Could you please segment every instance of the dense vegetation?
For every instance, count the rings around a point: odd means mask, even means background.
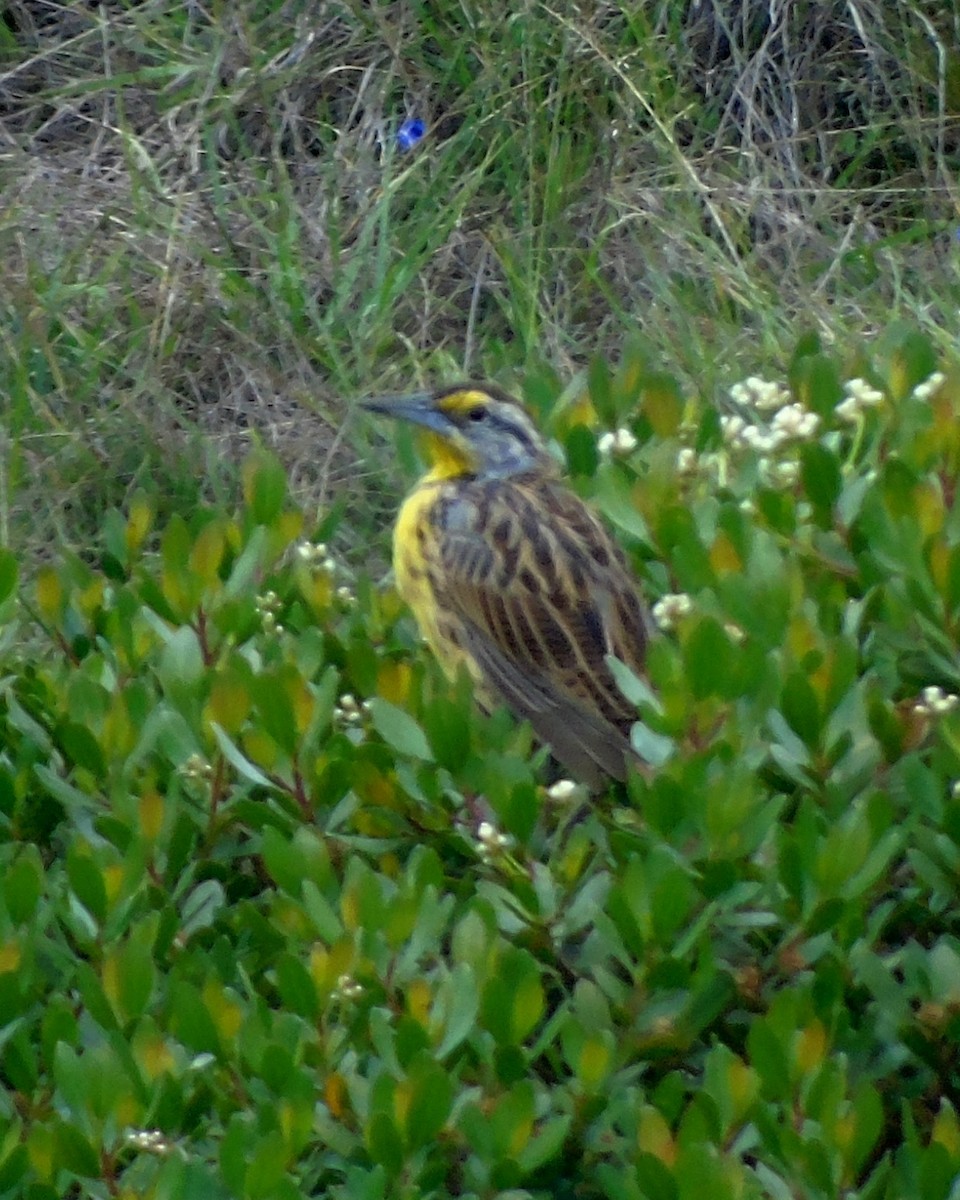
[[[0,1195],[244,1198],[519,1197],[951,1199],[960,1185],[960,509],[960,373],[955,352],[960,71],[955,11],[905,4],[559,6],[292,4],[166,5],[6,4],[0,29],[3,156],[0,513]],[[412,446],[349,421],[347,397],[470,372],[515,385],[628,550],[660,626],[648,686],[624,676],[641,718],[634,736],[657,770],[595,800],[550,779],[543,754],[503,712],[483,719],[427,658],[384,573],[388,519],[415,464]],[[394,137],[405,117],[423,118],[427,136],[404,152]]]

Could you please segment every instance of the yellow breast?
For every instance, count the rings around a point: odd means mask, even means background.
[[[459,646],[456,634],[457,622],[455,615],[444,609],[438,598],[438,591],[442,591],[442,567],[437,552],[438,540],[432,517],[433,507],[440,499],[446,480],[426,476],[406,499],[399,512],[394,532],[394,569],[397,590],[412,611],[422,634],[448,677],[454,680],[461,665],[465,664],[477,682],[481,676],[473,659]]]

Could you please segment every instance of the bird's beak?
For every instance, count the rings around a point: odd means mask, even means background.
[[[361,402],[361,407],[369,411],[418,425],[437,434],[448,435],[451,429],[450,419],[441,411],[437,409],[433,393],[429,392],[422,392],[403,396],[390,396],[367,399]]]

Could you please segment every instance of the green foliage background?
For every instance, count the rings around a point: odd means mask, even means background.
[[[0,1195],[130,1197],[702,1197],[954,1198],[960,1185],[960,708],[956,646],[960,606],[960,374],[956,360],[957,15],[912,5],[794,4],[771,25],[769,5],[562,6],[245,4],[216,7],[134,6],[8,5],[3,10],[0,378],[5,399],[0,521]],[[651,652],[652,695],[630,679],[657,771],[589,804],[544,788],[543,756],[503,713],[486,720],[437,673],[377,564],[386,561],[386,528],[415,458],[350,420],[349,396],[473,371],[515,384],[565,457],[572,482],[615,526],[651,599],[689,597]],[[782,383],[818,426],[768,449],[743,443],[721,415],[772,427],[737,382],[754,371]],[[410,112],[426,117],[430,135],[410,156],[393,149],[395,127]],[[598,435],[624,428],[636,445],[618,456],[598,454]],[[851,379],[866,380],[878,402],[850,414]]]

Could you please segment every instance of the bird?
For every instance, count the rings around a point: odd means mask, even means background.
[[[450,680],[465,666],[473,681],[475,698],[486,712],[503,705],[528,724],[564,768],[593,792],[627,776],[630,762],[640,764],[629,739],[637,711],[619,689],[607,657],[613,656],[643,678],[650,624],[646,606],[624,555],[593,509],[564,482],[559,466],[525,408],[500,386],[469,380],[433,390],[363,401],[366,410],[421,427],[428,468],[401,505],[392,537],[396,589],[411,610],[424,638]]]

